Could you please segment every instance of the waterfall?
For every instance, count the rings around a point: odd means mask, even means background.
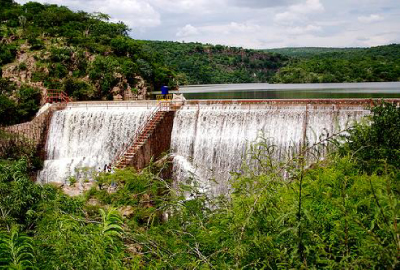
[[[369,111],[357,106],[346,107],[331,105],[270,105],[262,104],[258,105],[238,104],[236,105],[211,105],[185,106],[176,113],[172,134],[171,150],[174,156],[173,168],[174,178],[177,182],[185,182],[188,178],[196,180],[200,185],[201,189],[212,195],[225,194],[229,192],[229,180],[232,172],[240,172],[243,158],[250,143],[259,138],[260,134],[272,144],[276,146],[276,150],[273,155],[276,160],[284,160],[299,150],[304,138],[309,146],[319,141],[321,137],[332,134],[344,129],[354,121],[369,113]]]
[[[143,122],[151,111],[145,107],[115,107],[111,108],[99,107],[71,107],[64,110],[54,112],[50,125],[46,147],[47,157],[45,161],[43,170],[38,173],[38,181],[42,183],[54,182],[63,183],[71,176],[79,177],[81,176],[88,177],[92,171],[103,171],[105,164],[110,164],[120,150],[130,141],[139,125]]]
[[[214,195],[229,193],[230,188],[229,181],[233,172],[241,172],[243,160],[248,160],[247,154],[250,143],[263,138],[276,147],[272,157],[277,160],[285,160],[300,150],[301,143],[314,144],[323,137],[341,130],[370,112],[361,106],[324,104],[318,105],[296,104],[298,105],[250,104],[240,103],[231,105],[217,104],[186,105],[176,112],[173,125],[171,144],[171,151],[174,157],[173,166],[173,178],[177,183],[192,179],[199,183],[201,191]],[[45,183],[52,182],[65,183],[71,175],[81,179],[90,176],[91,171],[103,171],[104,165],[110,163],[121,149],[125,148],[132,138],[139,125],[145,121],[151,110],[140,104],[135,107],[118,104],[114,107],[72,106],[64,110],[55,112],[51,120],[46,148],[47,155],[43,170],[38,173],[38,182]]]

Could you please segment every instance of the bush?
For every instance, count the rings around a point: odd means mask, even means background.
[[[67,78],[64,83],[64,90],[68,95],[72,97],[76,100],[90,100],[94,98],[95,97],[95,93],[94,89],[91,85],[86,82],[77,79],[71,78]]]
[[[0,125],[10,125],[16,123],[18,118],[16,114],[16,110],[17,110],[15,102],[12,100],[6,95],[1,94],[0,97],[0,115],[3,115],[0,119]]]
[[[386,164],[394,167],[400,170],[400,141],[399,137],[400,131],[400,107],[382,101],[380,104],[376,104],[371,108],[372,113],[369,124],[365,125],[359,124],[355,125],[346,138],[346,143],[341,148],[341,152],[345,154],[349,152],[355,157],[363,170],[368,172],[372,172]]]
[[[32,38],[28,38],[28,43],[29,43],[31,47],[29,48],[32,50],[40,50],[44,48],[44,42],[41,40],[37,38],[31,37]]]
[[[41,96],[40,89],[36,88],[22,86],[18,91],[17,94],[17,100],[18,98],[17,107],[17,111],[20,123],[21,122],[23,122],[31,120],[39,109],[40,108],[40,104]]]

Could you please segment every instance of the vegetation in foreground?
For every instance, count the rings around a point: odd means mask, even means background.
[[[35,184],[29,177],[32,166],[29,156],[23,151],[19,160],[2,159],[0,169],[0,268],[9,269],[243,269],[277,269],[300,268],[329,269],[398,269],[400,246],[398,222],[400,188],[400,164],[398,159],[400,150],[400,108],[387,104],[374,108],[370,125],[358,125],[344,138],[345,142],[326,160],[304,170],[303,157],[298,157],[289,168],[291,177],[283,181],[280,171],[285,164],[267,162],[257,170],[237,175],[231,183],[235,189],[229,200],[225,198],[209,198],[203,194],[192,200],[185,200],[180,193],[190,187],[182,186],[183,190],[171,188],[171,183],[160,178],[152,166],[138,174],[130,169],[98,175],[96,186],[82,196],[69,197],[53,186]],[[110,192],[110,187],[116,187],[115,192]]]

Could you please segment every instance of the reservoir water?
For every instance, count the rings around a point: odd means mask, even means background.
[[[200,85],[184,86],[180,87],[179,91],[171,91],[171,93],[177,93],[184,94],[186,99],[315,99],[338,98],[400,98],[400,82],[374,82],[370,83],[334,83],[312,84],[274,84],[262,83],[240,84],[228,84]],[[162,93],[159,92],[153,92],[154,95]]]

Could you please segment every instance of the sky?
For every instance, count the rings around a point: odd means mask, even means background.
[[[400,0],[36,0],[37,2],[62,5],[76,11],[81,10],[88,12],[102,12],[111,16],[111,21],[122,21],[130,27],[130,36],[136,39],[210,43],[258,49],[289,47],[319,46],[324,47],[368,47],[400,42]],[[16,0],[22,4],[30,1]]]

